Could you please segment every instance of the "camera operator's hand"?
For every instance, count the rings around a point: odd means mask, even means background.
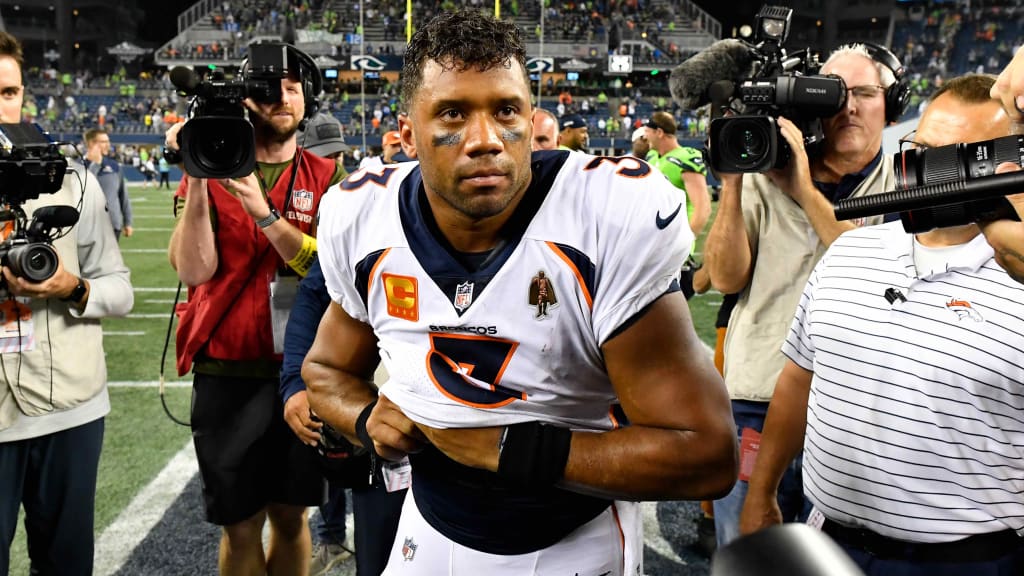
[[[1018,49],[1013,59],[999,75],[997,80],[989,92],[992,98],[1000,100],[1005,111],[1012,120],[1018,123],[1024,121],[1024,49]]]
[[[979,223],[985,238],[994,249],[996,262],[1013,278],[1020,283],[1024,283],[1024,222],[1004,220]],[[1020,217],[1024,221],[1024,193],[1006,196]],[[997,174],[1019,171],[1022,169],[1019,165],[1007,162],[999,165],[996,170]]]
[[[58,265],[56,270],[50,278],[42,282],[36,283],[15,275],[7,266],[2,267],[2,273],[6,283],[8,291],[17,296],[42,299],[49,298],[60,299],[69,297],[78,285],[79,278],[64,269],[62,262],[58,258]],[[84,304],[88,299],[88,282],[86,282],[87,291],[79,302],[72,303],[80,308],[84,308]]]
[[[256,221],[266,218],[270,213],[270,207],[254,173],[242,178],[223,179],[219,181],[229,193],[238,198],[247,214]]]
[[[766,173],[772,182],[802,206],[806,205],[807,195],[818,194],[811,178],[809,160],[804,145],[802,132],[789,120],[783,117],[779,117],[778,124],[782,135],[790,147],[790,160],[784,168],[772,170]]]
[[[171,125],[165,133],[165,148],[179,152],[178,135],[186,122],[180,122]]]
[[[315,447],[319,440],[322,423],[312,420],[310,416],[310,408],[306,391],[302,390],[294,394],[289,398],[284,407],[284,418],[286,422],[303,444]]]

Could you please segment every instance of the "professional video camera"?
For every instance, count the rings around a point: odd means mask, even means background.
[[[905,150],[893,155],[897,190],[880,194],[842,200],[835,205],[836,218],[842,220],[899,212],[905,232],[917,234],[933,229],[1001,219],[1020,220],[1016,212],[1004,195],[1024,191],[1024,173],[1019,172],[995,175],[995,169],[1000,163],[1009,162],[1024,166],[1024,136],[1013,135],[975,143],[960,143],[939,147]]]
[[[246,98],[263,103],[279,102],[281,98],[281,79],[286,76],[288,67],[287,46],[279,43],[257,44],[249,45],[250,58],[236,79],[226,79],[222,70],[213,71],[208,80],[200,80],[193,70],[181,66],[173,68],[170,73],[171,82],[185,95],[193,97],[190,106],[190,119],[179,133],[178,141],[186,172],[192,176],[203,178],[233,178],[251,174],[256,166],[254,132],[242,102]]]
[[[0,124],[0,203],[8,207],[0,212],[0,222],[14,221],[13,231],[0,244],[0,264],[8,267],[13,274],[33,282],[41,282],[52,277],[57,270],[59,259],[52,245],[54,234],[62,228],[74,225],[78,219],[78,211],[69,206],[47,206],[36,209],[30,224],[22,207],[26,201],[57,192],[61,187],[67,167],[67,161],[61,154],[56,144],[37,124]]]
[[[816,54],[806,49],[789,54],[783,47],[789,33],[793,10],[777,6],[764,6],[756,16],[755,44],[732,39],[720,41],[673,69],[671,86],[673,96],[683,107],[693,108],[711,99],[713,118],[710,131],[710,166],[717,171],[727,173],[760,172],[785,166],[790,156],[789,147],[778,127],[777,118],[782,115],[793,121],[804,135],[804,144],[810,155],[815,154],[823,139],[821,119],[833,116],[845,106],[847,94],[845,82],[840,77],[816,75],[821,65]],[[740,115],[722,118],[717,117],[723,107],[737,111]]]

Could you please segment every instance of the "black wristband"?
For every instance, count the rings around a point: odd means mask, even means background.
[[[72,291],[67,297],[61,298],[61,301],[68,302],[75,304],[79,303],[85,295],[87,291],[87,287],[83,278],[79,277],[76,287]]]
[[[357,418],[354,427],[355,434],[365,449],[371,453],[374,457],[378,456],[374,448],[373,440],[369,435],[366,426],[367,421],[371,412],[376,405],[378,400],[375,399],[363,409]]]
[[[549,487],[562,478],[569,456],[572,434],[571,430],[534,421],[506,426],[499,449],[498,475],[512,483],[521,487],[533,489]]]

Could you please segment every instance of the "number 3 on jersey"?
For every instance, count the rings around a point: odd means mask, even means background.
[[[526,400],[526,393],[500,386],[500,381],[518,346],[517,342],[484,336],[468,335],[430,334],[431,348],[427,356],[427,370],[434,384],[445,396],[462,404],[487,409],[504,406],[516,400]]]

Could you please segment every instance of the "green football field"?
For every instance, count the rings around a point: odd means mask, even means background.
[[[161,378],[161,359],[166,345],[166,400],[171,413],[187,422],[190,398],[189,378],[179,378],[175,372],[173,332],[168,345],[166,336],[177,285],[176,277],[167,260],[166,249],[174,221],[171,211],[173,191],[129,186],[134,211],[134,235],[120,242],[125,262],[131,270],[136,303],[128,318],[104,319],[104,343],[110,382],[111,414],[107,417],[103,451],[100,464],[96,502],[96,536],[100,536],[134,498],[188,442],[190,434],[187,428],[174,423],[164,412],[156,384]],[[703,341],[713,348],[715,339],[714,321],[722,298],[716,291],[692,298],[690,305],[695,326]],[[19,528],[11,554],[10,575],[23,575],[29,572],[23,529]],[[704,240],[700,237],[697,250],[699,255]]]

